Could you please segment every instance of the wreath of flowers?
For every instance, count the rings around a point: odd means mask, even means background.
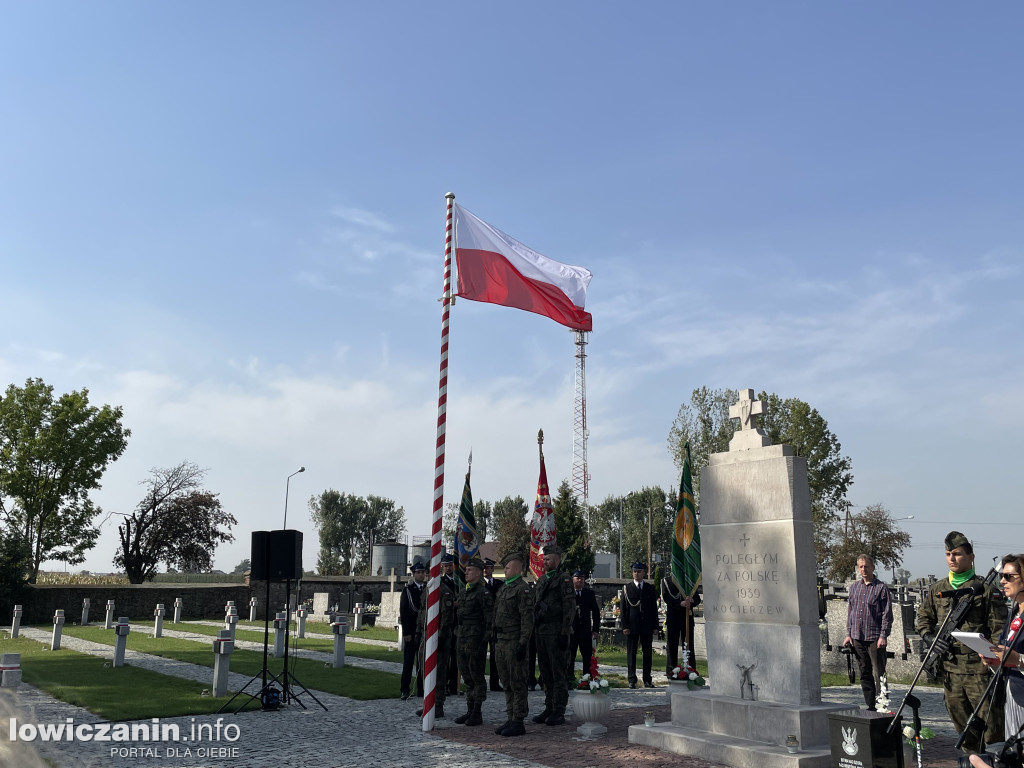
[[[706,685],[706,680],[694,669],[690,667],[685,667],[677,666],[670,671],[668,679],[687,683],[688,690],[694,690]]]
[[[600,676],[598,668],[598,660],[596,652],[592,654],[590,670],[589,674],[584,674],[580,679],[577,686],[577,690],[583,690],[587,691],[591,694],[603,694],[607,695],[610,687],[608,681]]]

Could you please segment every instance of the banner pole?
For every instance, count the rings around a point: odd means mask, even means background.
[[[422,730],[427,733],[433,729],[435,718],[436,686],[447,681],[437,681],[437,661],[438,647],[441,540],[445,452],[448,365],[449,326],[453,238],[453,209],[455,194],[450,192],[446,194],[446,216],[440,361],[433,504],[432,513],[430,578],[428,584],[427,621],[424,654],[424,692]]]

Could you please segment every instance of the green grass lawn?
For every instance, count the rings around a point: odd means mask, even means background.
[[[393,643],[397,642],[397,631],[394,627],[366,626],[357,631],[353,631],[350,623],[350,629],[348,633],[348,639],[368,639],[384,641]],[[326,623],[306,621],[306,633],[325,634],[331,634],[330,625]],[[257,628],[262,635],[264,625],[262,621],[252,622],[245,620],[238,623],[239,627],[243,626]],[[291,626],[292,631],[296,630],[296,624],[293,620]],[[181,625],[169,627],[165,621],[165,627],[172,628],[180,628]]]
[[[289,658],[289,670],[307,688],[360,700],[400,697],[400,675],[348,666],[339,669],[325,666],[323,662],[299,658]],[[215,659],[211,644],[167,637],[156,639],[143,632],[132,632],[127,639],[127,649],[211,668]],[[231,657],[230,668],[232,672],[248,676],[255,676],[261,671],[263,664],[263,652],[235,650]],[[111,646],[114,642],[114,632],[100,627],[64,626],[64,633],[71,636]],[[276,659],[271,656],[268,660],[268,668],[272,674],[279,674],[283,667],[283,659]]]
[[[403,655],[401,651],[393,650],[379,646],[356,643],[348,643],[351,633],[346,640],[346,655],[381,661],[402,663]],[[308,633],[306,638],[289,637],[289,650],[293,647],[333,654],[333,637],[311,637]],[[165,622],[164,630],[170,629],[215,637],[221,628],[202,624],[187,624],[169,625]],[[261,624],[258,630],[236,628],[236,639],[262,643],[264,638],[263,628]],[[153,621],[134,621],[131,623],[153,627]],[[269,642],[272,648],[274,640],[274,632],[271,627]],[[237,627],[243,627],[241,623]]]
[[[201,695],[204,684],[130,666],[116,668],[103,666],[110,661],[65,649],[52,652],[44,645],[25,636],[3,642],[3,652],[20,653],[24,681],[67,703],[82,707],[101,717],[113,721],[216,713],[230,697],[215,698]]]

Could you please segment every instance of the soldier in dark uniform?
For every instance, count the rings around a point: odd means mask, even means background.
[[[535,633],[541,678],[545,684],[545,709],[531,720],[536,723],[545,723],[550,726],[565,723],[564,713],[568,702],[566,667],[569,637],[576,608],[574,590],[569,576],[560,569],[562,550],[556,543],[543,548],[544,561],[546,572],[538,581],[535,590]]]
[[[919,607],[915,627],[927,648],[936,643],[936,630],[958,600],[940,597],[938,593],[983,584],[983,594],[973,596],[971,607],[958,629],[969,632],[979,632],[993,640],[999,637],[1007,618],[1007,608],[1003,595],[975,574],[973,547],[965,535],[953,530],[945,539],[946,559],[951,573],[946,578],[930,586]],[[951,639],[949,643],[939,641],[936,648],[940,655],[937,667],[943,683],[946,708],[958,733],[962,733],[969,717],[981,699],[989,680],[989,674],[977,653]],[[992,743],[1003,740],[1003,712],[1001,706],[989,711],[987,706],[978,714],[987,721],[986,742]],[[962,748],[968,754],[978,753],[980,746],[976,734],[968,734]]]
[[[574,668],[577,649],[582,657],[582,674],[589,674],[594,645],[597,641],[600,625],[600,610],[596,595],[592,589],[586,587],[585,574],[581,569],[573,573],[573,583],[575,598],[575,610],[569,643],[567,673],[567,688],[573,689],[575,680]]]
[[[453,629],[455,624],[455,595],[444,578],[439,578],[438,583],[439,597],[438,595],[439,625],[437,634],[438,642],[435,681],[435,717],[440,718],[445,717],[443,706],[446,696],[447,667],[450,656],[450,649],[454,643]],[[428,613],[428,595],[429,589],[422,590],[418,621],[419,671],[417,685],[418,690],[424,690],[424,665],[426,649],[426,625]],[[415,711],[417,716],[422,716],[423,709]]]
[[[409,699],[413,667],[416,663],[418,652],[418,639],[417,626],[422,592],[425,586],[426,576],[426,566],[418,561],[411,566],[412,578],[406,585],[400,597],[400,620],[403,638],[403,666],[400,685],[402,701]],[[416,695],[422,697],[423,693],[422,687],[418,687]]]
[[[670,576],[665,576],[661,583],[661,597],[666,609],[666,641],[667,661],[666,674],[670,675],[673,669],[680,664],[696,671],[696,660],[694,650],[694,629],[695,625],[693,610],[700,602],[700,595],[695,592],[692,596],[682,594]],[[678,652],[680,640],[687,644],[687,657],[680,662],[678,658]]]
[[[455,723],[473,726],[482,724],[481,708],[486,696],[485,656],[487,643],[492,634],[494,607],[493,597],[482,580],[484,564],[481,559],[474,557],[469,560],[466,567],[466,587],[457,597],[456,608],[459,624],[459,632],[457,640],[458,662],[466,687],[467,713],[455,719]]]
[[[458,621],[457,615],[452,626],[453,641],[450,646],[447,664],[447,677],[445,681],[446,690],[448,695],[460,695],[457,649]],[[447,553],[442,556],[441,563],[441,578],[449,587],[453,594],[457,595],[459,590],[454,577],[454,555]]]
[[[496,640],[496,659],[501,684],[505,694],[507,721],[496,729],[494,733],[507,737],[520,736],[525,734],[524,720],[528,713],[527,670],[527,651],[534,624],[534,596],[531,587],[522,577],[525,559],[522,553],[510,553],[503,558],[502,564],[505,568],[506,580],[496,596],[493,633]]]
[[[489,558],[484,558],[484,581],[493,597],[496,597],[503,583],[501,579],[494,578],[493,573],[495,562]],[[490,680],[489,689],[493,692],[501,692],[495,654],[495,643],[492,637],[488,644],[490,664],[489,674]]]
[[[632,565],[633,581],[625,585],[621,605],[621,624],[627,640],[627,669],[630,688],[637,688],[636,659],[638,647],[642,648],[643,664],[643,682],[645,687],[653,688],[652,667],[653,635],[658,626],[657,594],[654,586],[644,580],[648,568],[642,563],[636,562]]]

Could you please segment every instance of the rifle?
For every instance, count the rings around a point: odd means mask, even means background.
[[[931,644],[924,662],[924,667],[934,679],[941,670],[940,662],[943,657],[948,658],[952,656],[951,645],[953,641],[951,633],[959,629],[972,605],[974,597],[985,593],[985,588],[993,583],[997,573],[996,569],[992,568],[981,585],[975,584],[961,590],[954,590],[954,596],[960,592],[959,600],[934,635],[931,635]],[[936,651],[944,646],[947,650],[944,655]],[[922,639],[927,640],[929,636],[925,635]]]

